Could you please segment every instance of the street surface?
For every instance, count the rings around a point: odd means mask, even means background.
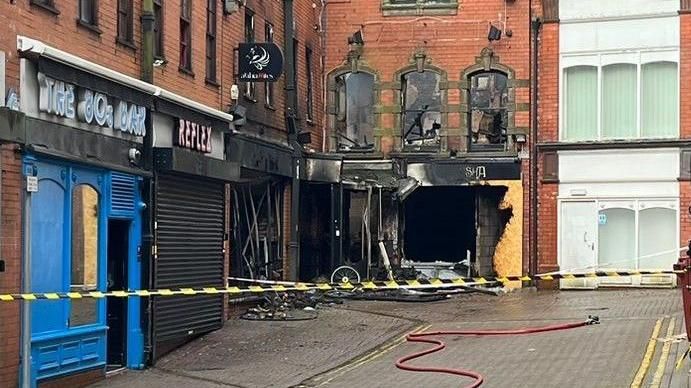
[[[402,387],[459,387],[470,383],[471,379],[433,373],[417,373],[399,370],[393,365],[399,357],[433,346],[428,344],[409,344],[402,340],[403,334],[415,330],[514,329],[585,320],[590,315],[599,315],[601,324],[561,331],[508,337],[439,337],[448,345],[445,350],[411,362],[417,365],[475,370],[485,377],[484,387],[629,387],[634,381],[645,387],[687,387],[691,364],[686,359],[676,368],[676,364],[688,347],[686,339],[680,340],[678,335],[685,333],[679,290],[659,289],[655,290],[545,291],[522,290],[500,296],[467,293],[442,302],[418,303],[351,301],[341,306],[320,309],[317,320],[290,322],[273,322],[230,320],[222,330],[210,334],[168,355],[147,371],[129,371],[101,382],[93,387],[153,388],[162,387]]]

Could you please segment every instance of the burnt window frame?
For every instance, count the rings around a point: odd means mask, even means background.
[[[59,15],[60,11],[56,8],[55,4],[55,0],[30,0],[29,4],[45,10],[55,15]]]
[[[314,106],[313,80],[313,49],[309,46],[305,46],[305,58],[306,80],[306,119],[309,123],[314,121]]]
[[[219,86],[217,79],[217,24],[218,20],[217,15],[217,0],[207,0],[207,5],[206,10],[207,16],[205,40],[206,49],[205,62],[205,69],[206,71],[205,82],[214,86]]]
[[[164,28],[164,4],[163,0],[153,0],[154,20],[154,50],[153,54],[155,59],[165,60]]]
[[[116,9],[116,22],[117,26],[116,37],[116,42],[123,45],[135,49],[134,38],[134,13],[133,0],[117,0]]]
[[[247,7],[245,8],[244,23],[243,27],[244,29],[244,39],[245,43],[254,43],[256,39],[256,20],[254,11]],[[245,82],[243,89],[243,96],[245,100],[255,103],[257,102],[256,82]]]
[[[274,82],[264,82],[265,103],[265,107],[271,109],[275,109],[275,93]],[[265,42],[270,43],[274,43],[274,26],[271,22],[265,21]]]
[[[78,11],[76,21],[78,25],[86,28],[100,34],[101,30],[98,28],[99,18],[99,0],[78,0]],[[85,15],[83,7],[85,3],[91,3],[90,15],[88,15],[90,19],[82,17]]]
[[[336,152],[351,153],[371,153],[377,151],[378,146],[376,132],[379,117],[374,107],[379,100],[379,93],[376,86],[378,82],[378,78],[375,72],[370,69],[365,71],[361,69],[354,73],[351,69],[345,70],[346,69],[331,74],[329,83],[332,85],[329,97],[329,112],[331,125],[332,135],[334,143],[332,150]],[[367,138],[367,134],[363,135],[364,144],[360,144],[358,139],[352,139],[348,138],[348,106],[347,81],[348,75],[352,76],[356,74],[370,77],[372,84],[372,99],[370,115],[372,129],[371,130],[371,138]],[[351,144],[351,148],[344,146],[344,144]]]
[[[510,143],[509,139],[511,130],[511,126],[509,121],[510,103],[510,90],[509,85],[510,75],[503,71],[494,69],[476,71],[468,74],[467,79],[468,84],[467,95],[468,107],[466,120],[467,148],[468,152],[497,151],[504,152],[508,150]],[[474,78],[486,74],[495,74],[504,77],[504,89],[501,97],[501,103],[499,108],[488,108],[478,107],[477,110],[496,110],[505,117],[501,119],[505,126],[500,128],[499,139],[499,143],[478,143],[473,141],[473,111],[476,109],[473,101]]]
[[[424,68],[411,70],[399,73],[398,79],[400,83],[399,99],[400,113],[398,116],[398,126],[400,130],[400,145],[402,150],[407,150],[429,152],[440,152],[443,148],[443,137],[442,133],[447,120],[444,113],[445,97],[446,89],[441,86],[446,77],[444,72],[436,68],[422,67]],[[407,88],[408,82],[407,77],[413,74],[422,74],[426,73],[435,74],[438,79],[437,85],[439,96],[439,110],[426,110],[425,112],[439,113],[439,121],[436,126],[433,123],[431,128],[425,129],[424,126],[419,129],[423,132],[423,136],[418,138],[408,139],[413,132],[410,125],[407,125],[407,114],[415,112],[421,113],[419,109],[409,109],[406,107],[408,103]],[[425,138],[428,131],[436,131],[436,136],[432,138]],[[433,140],[438,144],[430,144],[424,143],[429,140]],[[421,144],[411,143],[416,140],[422,140]],[[421,119],[425,117],[421,116]]]
[[[179,65],[178,67],[180,72],[193,76],[194,76],[192,60],[192,0],[182,0],[180,4],[179,35]]]

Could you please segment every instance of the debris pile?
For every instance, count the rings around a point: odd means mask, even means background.
[[[307,292],[294,292],[265,294],[258,305],[249,309],[240,318],[250,320],[278,320],[282,321],[291,320],[304,320],[315,319],[318,315],[316,310],[325,306],[343,303],[341,299],[329,296],[317,290],[312,290]]]

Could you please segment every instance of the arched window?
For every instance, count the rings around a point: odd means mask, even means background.
[[[437,72],[426,70],[422,72],[415,71],[403,74],[402,80],[401,106],[403,107],[401,117],[404,145],[440,145],[439,130],[441,126],[441,116],[442,95],[440,87],[441,76]]]
[[[470,76],[469,116],[468,141],[470,150],[504,150],[507,138],[508,116],[507,104],[508,98],[507,75],[499,72],[480,72]]]
[[[339,151],[365,151],[374,149],[374,75],[363,72],[353,73],[349,72],[336,77],[336,90],[335,107],[337,144]]]

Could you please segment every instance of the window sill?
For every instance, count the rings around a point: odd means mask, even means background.
[[[209,86],[216,87],[214,88],[219,88],[220,86],[220,84],[215,79],[205,78],[205,84]]]
[[[313,126],[314,126],[317,124],[315,123],[313,118],[306,118],[305,121],[308,125]]]
[[[78,18],[77,17],[76,22],[77,26],[88,30],[99,35],[103,34],[102,33],[102,30],[97,26],[99,25],[89,23]]]
[[[47,11],[55,15],[59,15],[60,11],[56,8],[54,6],[45,4],[37,1],[31,0],[30,3],[31,5]]]
[[[245,100],[252,103],[256,103],[259,101],[256,98],[249,96],[245,94],[243,96],[244,100]]]
[[[124,39],[120,37],[116,37],[116,43],[120,45],[124,46],[132,50],[135,50],[135,52],[137,48],[133,41]]]
[[[265,108],[273,111],[276,111],[277,109],[276,107],[270,104],[264,104]]]
[[[180,66],[178,68],[179,72],[187,75],[193,78],[195,77],[195,73],[190,69]]]
[[[446,4],[390,4],[386,3],[382,4],[381,8],[384,16],[450,16],[457,15],[458,11],[458,2],[454,1]]]

